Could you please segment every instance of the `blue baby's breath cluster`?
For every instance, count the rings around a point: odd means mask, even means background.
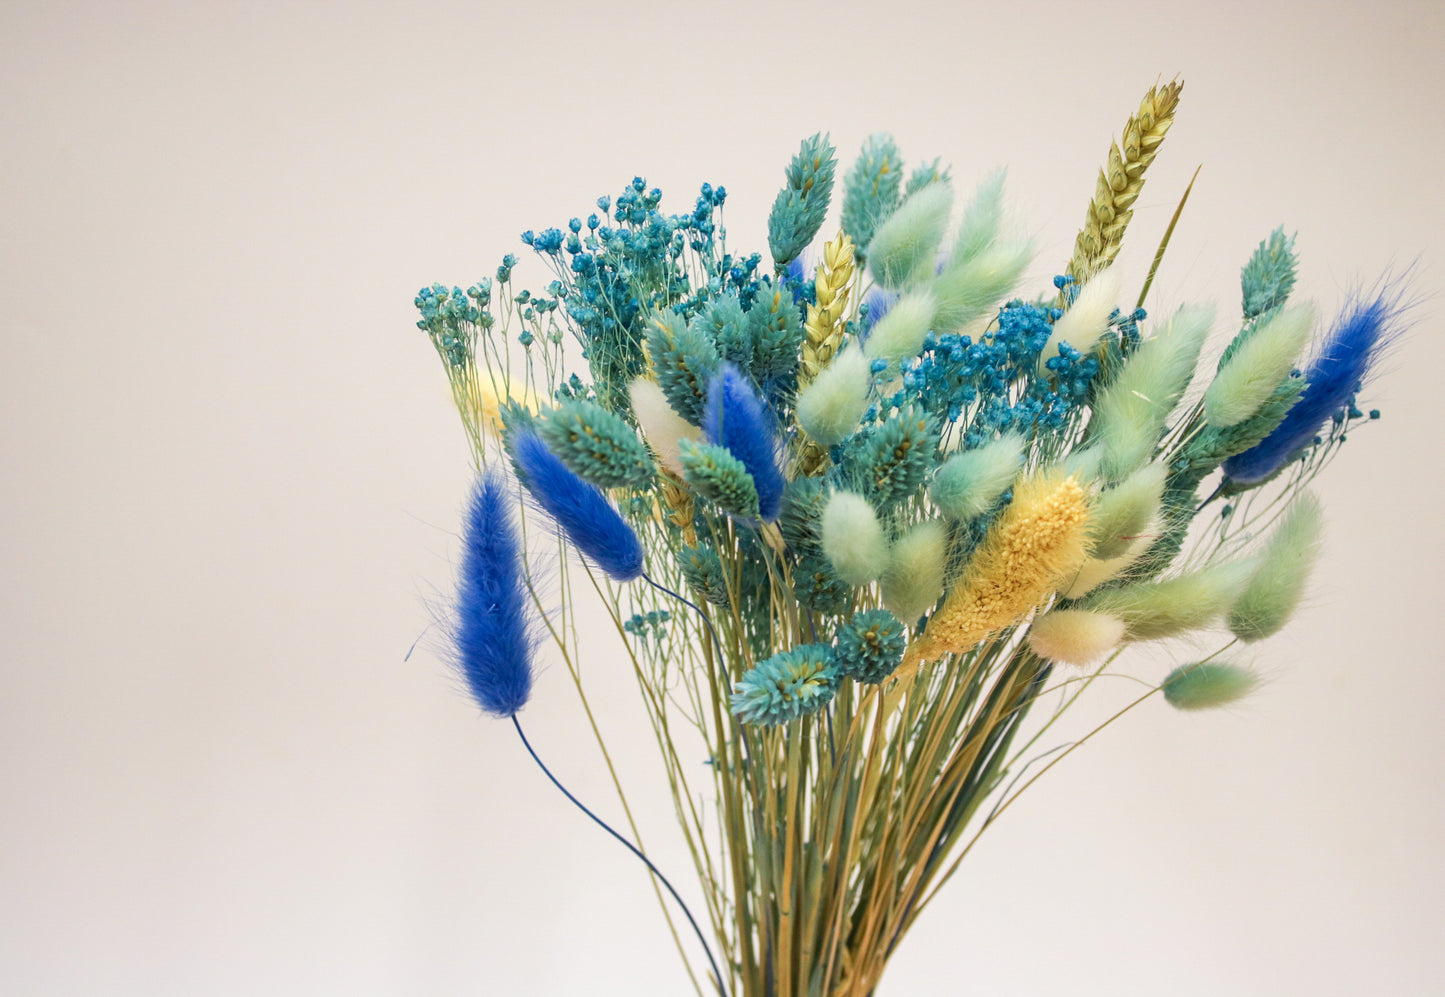
[[[434,284],[418,292],[415,303],[420,315],[417,326],[428,334],[445,363],[451,368],[462,367],[472,359],[477,333],[491,328],[494,319],[487,310],[491,299],[492,281],[484,279],[464,291],[458,287],[449,288],[440,284]]]
[[[599,393],[613,407],[625,407],[625,384],[644,369],[640,347],[649,313],[670,309],[687,318],[723,294],[736,293],[741,304],[750,304],[758,288],[761,253],[737,258],[725,251],[720,217],[727,191],[704,183],[690,213],[670,214],[661,211],[662,191],[638,177],[615,198],[601,197],[587,219],[571,218],[566,227],[524,232],[522,238],[556,274],[552,293],[562,301]]]
[[[643,639],[660,640],[666,635],[666,625],[671,621],[672,615],[668,610],[653,610],[643,614],[635,614],[622,624],[625,632]]]

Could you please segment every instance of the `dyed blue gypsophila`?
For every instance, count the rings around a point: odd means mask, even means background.
[[[539,253],[557,275],[554,294],[563,301],[603,403],[611,410],[627,410],[626,385],[642,372],[645,361],[641,347],[647,314],[665,306],[687,317],[718,295],[734,291],[745,310],[750,305],[758,283],[759,253],[739,259],[721,251],[718,215],[727,191],[704,184],[691,212],[671,216],[660,211],[661,191],[637,177],[620,195],[596,200],[604,216],[569,220],[565,234],[559,229],[523,233],[523,241]]]
[[[875,609],[858,613],[838,629],[835,647],[835,654],[841,673],[860,682],[874,684],[881,682],[894,671],[901,661],[906,644],[904,626],[893,614],[884,609]]]
[[[666,610],[655,610],[644,614],[635,614],[623,624],[624,631],[640,638],[660,640],[666,635],[665,625],[671,620],[671,613]]]
[[[563,535],[586,557],[616,581],[630,581],[642,576],[644,553],[638,537],[601,490],[581,479],[548,450],[541,437],[530,429],[512,433],[508,448],[520,478],[535,504],[551,517]]]
[[[530,629],[520,542],[510,512],[511,501],[501,476],[489,473],[478,481],[469,506],[462,537],[463,548],[452,638],[456,660],[474,699],[486,713],[499,717],[512,716],[527,702],[532,686],[531,656],[535,641]]]
[[[807,644],[773,655],[745,673],[735,686],[731,709],[743,722],[771,726],[785,723],[820,710],[831,700],[836,690],[839,675],[831,646],[821,644]]]
[[[1355,301],[1344,310],[1302,374],[1307,386],[1274,431],[1257,445],[1226,460],[1222,466],[1227,484],[1248,486],[1268,480],[1301,451],[1323,441],[1317,434],[1332,419],[1338,428],[1356,408],[1355,398],[1380,353],[1399,335],[1404,305],[1387,290],[1370,300]]]
[[[703,427],[709,443],[726,448],[745,468],[757,491],[759,516],[766,523],[778,518],[786,482],[778,465],[778,440],[776,418],[754,391],[747,378],[731,364],[723,363],[710,383],[703,421]]]
[[[962,445],[974,447],[1011,428],[1027,432],[1060,429],[1085,399],[1100,366],[1094,354],[1085,356],[1063,343],[1058,356],[1046,362],[1050,377],[1036,376],[1038,358],[1060,312],[1016,301],[1000,309],[995,330],[982,334],[976,343],[963,334],[927,335],[921,355],[903,366],[900,391],[884,399],[871,418],[882,419],[892,410],[914,405],[943,422],[963,425]],[[1027,385],[1020,394],[1016,386]]]
[[[447,289],[444,285],[436,284],[420,290],[414,302],[420,314],[417,327],[427,332],[437,350],[449,365],[456,367],[465,365],[472,355],[477,330],[491,328],[495,318],[487,311],[491,300],[492,281],[485,279],[464,291],[458,287]]]

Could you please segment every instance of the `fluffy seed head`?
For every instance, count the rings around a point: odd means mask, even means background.
[[[877,230],[868,246],[869,268],[880,286],[891,289],[903,289],[931,270],[933,260],[946,228],[953,198],[952,185],[936,181],[908,196]]]
[[[1111,268],[1096,275],[1085,284],[1069,307],[1054,325],[1048,341],[1038,359],[1038,371],[1042,374],[1047,371],[1046,362],[1059,354],[1059,343],[1065,342],[1081,353],[1088,354],[1108,328],[1109,320],[1116,307],[1121,287],[1121,277]]]
[[[1256,567],[1253,558],[1215,564],[1165,581],[1135,583],[1103,591],[1091,597],[1084,607],[1116,616],[1125,622],[1127,640],[1132,641],[1161,639],[1210,626],[1227,611]]]
[[[1357,301],[1345,309],[1302,373],[1308,385],[1278,426],[1257,445],[1226,460],[1222,467],[1233,483],[1250,485],[1266,481],[1309,442],[1336,411],[1346,406],[1367,378],[1378,356],[1402,332],[1405,307],[1389,289],[1372,299]]]
[[[1089,429],[1092,438],[1101,449],[1101,471],[1112,481],[1120,480],[1150,458],[1158,444],[1167,419],[1187,388],[1215,313],[1212,307],[1183,306],[1163,330],[1143,342],[1131,355],[1114,381],[1099,395]]]
[[[1216,376],[1204,395],[1204,414],[1209,424],[1221,427],[1233,426],[1251,417],[1270,397],[1293,368],[1308,340],[1315,318],[1314,306],[1306,304],[1282,309],[1262,324],[1235,350]]]
[[[953,455],[938,468],[930,485],[929,496],[935,506],[951,519],[967,522],[989,511],[1018,475],[1023,462],[1024,440],[1020,434],[1009,433],[978,448]]]
[[[639,378],[630,383],[629,391],[633,412],[648,444],[662,464],[680,478],[684,472],[679,457],[679,442],[685,439],[695,441],[701,439],[701,431],[678,414],[672,407],[657,382],[644,378]]]
[[[889,562],[880,584],[882,603],[899,619],[906,622],[915,622],[937,603],[942,594],[947,560],[947,531],[943,521],[926,520],[911,527],[895,541],[890,551]]]
[[[1104,583],[1117,577],[1133,564],[1150,548],[1160,531],[1159,520],[1150,523],[1142,536],[1129,545],[1121,555],[1106,559],[1089,557],[1060,585],[1060,592],[1065,598],[1074,599],[1080,598]]]
[[[991,174],[980,183],[965,213],[946,266],[949,270],[954,269],[971,261],[992,244],[999,233],[1003,216],[1003,191],[1006,172],[1001,169]]]
[[[992,633],[1010,626],[1030,611],[1083,563],[1088,511],[1087,495],[1074,479],[1044,474],[1019,482],[1011,505],[1002,512],[939,610],[930,619],[926,630],[910,649],[910,656],[923,661],[935,660],[945,654],[967,650]]]
[[[529,698],[533,681],[531,662],[534,641],[528,625],[528,608],[520,547],[502,477],[489,473],[478,482],[469,506],[462,538],[463,550],[451,637],[456,661],[475,700],[485,713],[506,718],[518,712]]]
[[[1118,485],[1101,493],[1095,501],[1091,526],[1092,540],[1090,557],[1105,560],[1119,557],[1149,531],[1149,525],[1158,517],[1167,476],[1167,467],[1157,461],[1134,472]]]
[[[1319,501],[1310,493],[1300,493],[1292,502],[1286,515],[1273,532],[1261,555],[1260,565],[1228,613],[1228,627],[1234,635],[1245,641],[1257,641],[1273,635],[1283,628],[1299,605],[1310,573],[1318,556],[1322,540],[1322,512]]]
[[[755,392],[746,377],[725,361],[712,379],[704,412],[704,429],[710,443],[724,447],[743,464],[752,480],[757,493],[759,515],[763,521],[770,522],[778,518],[785,482],[777,461],[776,419]]]
[[[1125,629],[1123,621],[1109,614],[1076,609],[1047,612],[1034,620],[1029,629],[1028,640],[1031,647],[1040,657],[1083,668],[1096,661],[1119,644],[1123,637]]]
[[[797,423],[815,440],[826,447],[837,444],[854,432],[867,408],[870,379],[870,360],[855,346],[846,349],[835,358],[797,398]]]
[[[887,569],[889,544],[885,532],[870,503],[859,494],[837,490],[829,499],[822,516],[822,548],[840,578],[853,585],[864,585],[876,579]]]
[[[1210,709],[1229,705],[1242,699],[1258,686],[1259,678],[1256,673],[1234,664],[1217,661],[1209,661],[1178,666],[1166,678],[1162,686],[1165,699],[1177,709],[1189,711]]]
[[[934,318],[934,330],[941,335],[956,332],[970,322],[989,313],[1012,291],[1033,257],[1033,245],[1025,241],[996,241],[973,256],[945,269],[933,282],[931,286],[938,301],[938,308]]]
[[[863,347],[865,355],[870,359],[882,359],[894,366],[919,354],[929,330],[938,304],[931,290],[922,287],[904,294],[872,328]]]
[[[585,556],[616,581],[628,581],[638,578],[643,572],[644,553],[638,537],[601,490],[578,477],[547,449],[546,444],[535,432],[524,430],[513,435],[511,454],[519,476],[535,504],[550,516],[564,536]]]

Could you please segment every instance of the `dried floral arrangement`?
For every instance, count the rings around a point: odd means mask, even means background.
[[[542,294],[516,288],[509,253],[491,281],[419,293],[420,325],[441,356],[479,476],[466,518],[451,641],[457,666],[482,710],[515,723],[533,688],[533,656],[548,642],[587,707],[580,658],[607,655],[617,682],[630,671],[649,716],[702,892],[698,917],[645,855],[597,723],[591,728],[618,792],[631,840],[560,790],[647,864],[697,993],[858,997],[874,993],[891,954],[982,833],[1040,775],[1083,741],[1046,751],[1052,724],[1138,644],[1193,633],[1218,649],[1146,681],[1134,706],[1157,693],[1182,711],[1219,707],[1248,694],[1258,676],[1237,652],[1279,632],[1299,603],[1321,539],[1320,505],[1307,487],[1364,416],[1355,400],[1375,361],[1400,330],[1403,309],[1388,283],[1321,325],[1311,305],[1293,302],[1295,240],[1275,230],[1244,265],[1239,314],[1191,304],[1163,316],[1145,313],[1149,280],[1128,305],[1114,262],[1146,175],[1175,117],[1181,84],[1152,87],[1112,148],[1067,266],[1046,295],[1018,293],[1035,247],[1005,234],[1002,173],[981,182],[950,233],[955,186],[937,160],[907,171],[891,137],[871,136],[838,185],[834,148],[816,134],[792,158],[768,220],[769,257],[729,253],[722,221],[725,189],[704,184],[691,212],[667,215],[641,178],[587,216],[522,238],[553,276]],[[577,607],[594,592],[617,628],[615,646],[582,641]],[[840,227],[810,268],[799,263],[827,219],[841,187]],[[1201,363],[1207,336],[1217,327],[1234,331],[1221,357]]]

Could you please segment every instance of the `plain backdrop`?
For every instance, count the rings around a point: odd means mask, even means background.
[[[644,875],[531,769],[508,725],[480,718],[428,643],[405,658],[450,590],[468,459],[437,360],[413,321],[416,288],[486,277],[524,229],[560,224],[640,173],[684,211],[702,180],[727,185],[729,245],[765,251],[765,215],[800,138],[829,131],[846,166],[869,131],[892,130],[911,162],[942,156],[962,189],[1004,164],[1016,228],[1039,240],[1034,288],[1063,267],[1106,151],[1149,84],[1186,79],[1179,116],[1143,192],[1120,267],[1134,289],[1193,169],[1204,166],[1152,296],[1156,311],[1207,297],[1236,313],[1239,265],[1275,225],[1299,232],[1300,295],[1333,312],[1351,291],[1413,265],[1414,329],[1367,393],[1385,417],[1355,437],[1322,480],[1330,537],[1307,610],[1256,655],[1272,679],[1245,707],[1186,716],[1152,700],[1057,766],[997,824],[898,953],[879,995],[1438,994],[1442,975],[1442,747],[1440,371],[1442,11],[1437,3],[630,3],[7,3],[0,8],[0,993],[19,995],[675,995],[689,992]],[[696,898],[647,729],[617,646],[598,638],[583,672],[651,851]],[[526,717],[538,746],[575,790],[611,818],[620,813],[562,667],[549,658]],[[1129,669],[1154,681],[1189,648],[1135,651]],[[1080,721],[1102,718],[1131,688],[1100,692]],[[525,259],[518,276],[540,287],[544,271]]]

